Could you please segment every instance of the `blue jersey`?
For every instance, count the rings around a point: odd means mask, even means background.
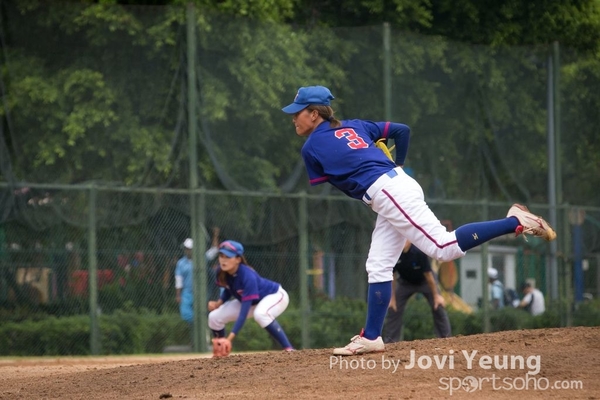
[[[328,182],[352,198],[361,199],[368,189],[378,178],[398,165],[403,165],[407,154],[410,132],[410,128],[404,124],[385,122],[374,122],[362,120],[343,120],[340,127],[332,128],[329,121],[322,122],[309,136],[302,149],[302,156],[306,166],[311,185],[316,185]],[[387,157],[375,144],[378,139],[394,139],[396,147],[396,164]]]
[[[241,302],[250,301],[253,305],[256,304],[266,296],[275,293],[279,290],[280,284],[262,277],[252,268],[244,264],[240,264],[238,270],[234,275],[226,274],[226,281],[227,285],[221,296],[221,300],[226,301],[233,297]],[[220,267],[217,271],[217,277],[220,271]]]

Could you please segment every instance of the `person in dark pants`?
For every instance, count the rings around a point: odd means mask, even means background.
[[[449,319],[445,309],[445,302],[438,290],[437,285],[428,256],[415,246],[407,241],[399,260],[395,266],[394,271],[398,277],[393,283],[394,295],[391,299],[386,319],[384,339],[384,343],[393,343],[399,341],[403,324],[403,316],[406,305],[410,297],[417,293],[421,293],[425,296],[431,307],[434,320],[434,327],[436,336],[442,338],[451,336],[451,329]]]

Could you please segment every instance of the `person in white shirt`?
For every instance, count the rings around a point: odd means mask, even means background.
[[[521,288],[524,296],[520,303],[518,307],[522,308],[531,313],[532,316],[536,316],[541,314],[545,312],[545,301],[543,293],[532,285],[530,282],[525,282]]]

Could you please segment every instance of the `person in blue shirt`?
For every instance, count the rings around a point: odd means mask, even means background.
[[[179,305],[180,315],[183,320],[190,324],[193,323],[194,310],[193,303],[193,265],[192,258],[193,240],[189,237],[183,242],[184,256],[178,260],[175,270],[175,278],[176,300]],[[214,228],[211,246],[205,253],[207,264],[216,258],[218,251],[218,228]],[[209,285],[213,284],[215,280],[215,274],[209,267],[207,278]]]
[[[334,355],[354,355],[386,351],[381,335],[384,321],[392,293],[393,268],[401,254],[404,244],[408,240],[430,257],[440,261],[450,261],[464,256],[467,251],[494,238],[509,234],[530,234],[550,241],[556,239],[556,233],[542,218],[531,213],[524,205],[514,204],[509,210],[505,218],[462,225],[450,233],[425,203],[423,190],[417,181],[408,175],[403,168],[408,151],[410,128],[404,124],[387,121],[377,122],[359,119],[337,120],[330,104],[334,97],[329,89],[323,86],[308,86],[299,88],[292,103],[282,108],[283,112],[290,115],[297,135],[306,138],[301,150],[301,155],[307,171],[310,185],[316,185],[328,182],[349,197],[360,200],[377,214],[366,264],[368,277],[367,316],[364,328],[359,335],[355,335],[347,346],[333,349]],[[390,158],[377,146],[377,142],[393,139],[395,144],[395,160]]]
[[[252,318],[276,340],[284,350],[290,351],[294,350],[285,333],[275,318],[285,311],[289,303],[289,296],[279,283],[261,277],[248,263],[244,255],[244,248],[241,243],[231,240],[226,240],[219,245],[219,267],[217,271],[217,279],[218,285],[224,288],[218,300],[208,302],[208,325],[216,338],[225,338],[231,342],[239,333],[248,317]],[[233,327],[226,337],[225,324],[235,321]]]
[[[489,266],[488,270],[488,274],[489,282],[491,286],[490,296],[491,300],[492,309],[497,310],[505,307],[504,298],[504,286],[499,279],[499,273],[497,269]]]

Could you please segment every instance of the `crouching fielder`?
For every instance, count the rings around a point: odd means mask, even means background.
[[[244,249],[242,244],[228,239],[219,245],[219,267],[217,271],[217,284],[224,288],[218,301],[208,301],[208,324],[213,333],[215,338],[224,338],[212,341],[226,349],[225,354],[220,354],[213,349],[215,355],[227,355],[231,347],[231,343],[242,328],[247,318],[252,318],[274,338],[284,349],[292,352],[293,348],[276,318],[285,311],[289,303],[289,296],[279,283],[263,278],[249,265],[244,256]],[[235,320],[233,328],[226,338],[225,324]]]

